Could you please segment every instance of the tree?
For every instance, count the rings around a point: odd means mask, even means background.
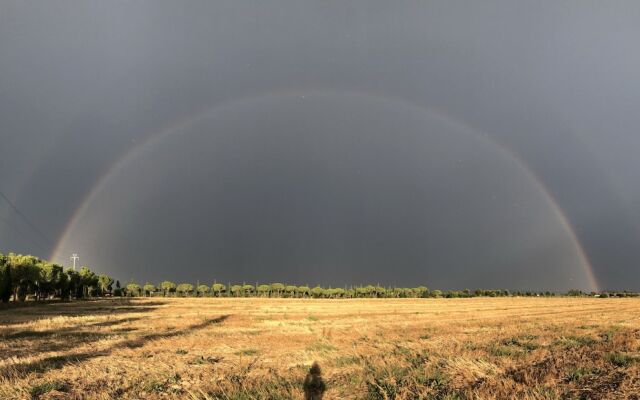
[[[297,288],[297,292],[301,297],[310,296],[311,294],[311,289],[306,285],[302,286],[300,286]]]
[[[374,287],[373,292],[376,295],[373,297],[377,297],[381,298],[386,296],[387,292],[387,291],[385,288],[378,285]]]
[[[367,296],[368,297],[376,297],[376,289],[375,287],[371,285],[367,285],[365,288]]]
[[[369,290],[370,286],[366,286],[368,287],[358,287],[355,289],[355,293],[357,297],[367,297],[369,293]]]
[[[185,296],[187,296],[191,294],[194,290],[194,286],[192,284],[186,283],[182,283],[178,285],[177,284],[176,292]]]
[[[221,295],[222,293],[226,291],[226,286],[223,284],[218,283],[214,283],[211,288],[211,290],[216,297]]]
[[[163,281],[160,286],[163,291],[163,296],[167,297],[166,296],[170,293],[175,292],[177,287],[175,283],[170,281]]]
[[[207,285],[202,284],[197,287],[197,292],[198,290],[199,295],[204,296],[209,292],[209,288],[208,285]]]
[[[323,294],[330,298],[343,298],[346,293],[345,289],[341,288],[331,288],[324,290]]]
[[[324,289],[318,285],[312,289],[311,290],[312,295],[317,298],[322,297],[322,296],[324,293]]]
[[[126,288],[128,297],[129,296],[140,296],[141,292],[141,286],[133,282],[130,282],[132,283],[127,284]]]
[[[277,297],[280,297],[285,288],[285,285],[281,283],[272,283],[271,285],[271,289],[274,293],[275,292]]]
[[[79,274],[80,280],[80,284],[82,288],[82,297],[88,297],[90,294],[90,288],[97,288],[98,284],[98,276],[94,273],[88,268],[89,267],[84,266],[80,269]]]
[[[113,283],[114,283],[114,279],[104,274],[102,274],[98,276],[98,286],[100,290],[100,293],[103,297],[105,293],[110,292],[111,292]]]
[[[25,301],[29,288],[34,286],[39,277],[39,268],[36,266],[42,261],[36,257],[28,255],[17,255],[13,253],[9,253],[7,260],[11,268],[12,286],[12,292],[15,300]]]
[[[80,278],[77,271],[68,268],[65,274],[67,277],[67,283],[65,289],[64,288],[65,294],[64,298],[69,298],[74,297],[78,298],[78,291],[80,291]]]
[[[285,287],[285,291],[289,297],[295,297],[295,295],[297,291],[298,288],[294,285],[288,285]]]
[[[7,257],[0,253],[0,301],[4,303],[8,302],[11,296],[12,292],[12,282],[10,266],[7,263]]]
[[[234,296],[239,297],[243,290],[242,286],[240,285],[232,285],[230,289],[230,291]]]
[[[261,284],[263,285],[258,285],[256,288],[258,295],[267,297],[268,296],[269,296],[271,290],[271,286],[266,284]]]
[[[255,289],[253,285],[249,284],[246,284],[242,286],[242,290],[245,296],[249,296],[253,293]]]
[[[36,282],[37,293],[36,294],[36,299],[48,297],[56,292],[60,287],[60,282],[64,273],[62,266],[47,262],[38,264],[39,272]]]
[[[148,282],[143,286],[143,288],[145,296],[151,296],[156,290],[156,286]]]
[[[418,296],[416,297],[427,297],[429,293],[429,291],[427,287],[423,286],[417,286],[419,287],[413,288],[413,292]]]
[[[69,277],[67,273],[63,269],[60,275],[60,278],[57,285],[56,292],[56,296],[57,296],[62,300],[68,300],[69,298],[69,293],[68,289],[69,283]]]

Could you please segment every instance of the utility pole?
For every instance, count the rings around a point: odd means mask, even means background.
[[[75,272],[76,268],[76,261],[79,260],[78,254],[74,252],[70,258],[73,262],[73,269]]]

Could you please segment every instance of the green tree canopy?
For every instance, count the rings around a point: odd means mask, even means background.
[[[200,295],[204,295],[208,293],[209,291],[209,286],[207,285],[202,284],[197,287],[197,290]]]
[[[287,285],[284,290],[290,296],[294,296],[296,293],[298,289],[298,287],[294,285]]]
[[[134,296],[138,296],[141,294],[141,290],[142,290],[139,284],[131,282],[132,283],[127,284],[126,288],[128,296],[129,295]]]
[[[103,274],[102,274],[98,276],[98,286],[102,294],[106,293],[111,291],[113,283],[114,283],[114,279],[107,275]]]
[[[278,295],[279,295],[284,291],[285,287],[285,285],[281,283],[275,282],[277,283],[272,283],[271,286],[272,291],[273,291]]]
[[[249,294],[253,293],[255,289],[253,285],[249,284],[244,284],[242,287],[242,289],[245,294]]]
[[[194,286],[192,284],[186,283],[182,283],[176,286],[176,292],[179,293],[183,295],[187,295],[191,294],[194,290]]]
[[[211,291],[215,294],[214,295],[218,296],[222,293],[226,291],[226,286],[223,284],[218,283],[214,283],[211,287]]]
[[[241,285],[232,285],[230,289],[231,293],[237,296],[238,295],[240,295],[243,291],[243,289]]]
[[[88,297],[90,289],[98,287],[98,276],[90,270],[87,266],[83,266],[80,270],[78,274],[80,279],[80,284],[82,288],[82,297]]]
[[[149,296],[157,290],[156,286],[148,282],[143,286],[143,288],[145,295],[145,296]]]
[[[163,281],[160,286],[165,296],[169,293],[176,291],[177,286],[176,285],[174,282],[168,281]]]
[[[305,296],[305,295],[308,296],[311,294],[311,289],[306,285],[302,286],[297,287],[297,291],[300,295]]]
[[[322,287],[318,286],[317,286],[312,289],[311,288],[311,292],[314,296],[315,297],[320,297],[324,294],[324,290]]]
[[[257,286],[256,290],[259,295],[267,295],[269,294],[271,290],[271,286],[266,284],[262,284]]]

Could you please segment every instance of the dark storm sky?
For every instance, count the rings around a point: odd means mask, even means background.
[[[22,214],[0,199],[0,250],[38,254],[67,264],[70,251],[81,253],[81,261],[122,280],[281,281],[333,285],[367,282],[404,285],[421,283],[431,287],[590,288],[584,264],[590,263],[600,288],[640,289],[640,112],[640,5],[636,2],[563,1],[535,2],[489,1],[244,1],[30,2],[0,1],[0,189]],[[92,198],[77,212],[91,191]]]

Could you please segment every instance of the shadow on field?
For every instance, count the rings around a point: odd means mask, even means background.
[[[5,340],[14,340],[43,339],[41,338],[48,339],[54,338],[66,339],[81,338],[91,332],[74,330],[74,328],[112,327],[114,326],[132,322],[143,319],[140,316],[135,318],[127,318],[116,320],[109,320],[96,323],[80,324],[59,329],[39,331],[19,330],[11,330],[11,329],[0,332],[0,339]]]
[[[140,313],[153,311],[166,303],[162,301],[147,301],[135,299],[99,299],[97,300],[87,300],[63,302],[59,301],[45,302],[28,302],[26,306],[19,306],[4,308],[0,308],[0,328],[9,327],[11,326],[54,317],[80,317],[123,314],[124,313]]]
[[[0,352],[0,361],[13,357],[26,357],[49,352],[64,352],[69,351],[81,345],[103,339],[108,339],[119,333],[134,331],[134,328],[125,328],[116,331],[110,328],[144,319],[143,313],[149,313],[165,303],[158,301],[150,301],[146,302],[132,299],[102,299],[96,300],[65,302],[42,302],[23,307],[13,307],[0,311],[0,339],[7,347]],[[64,321],[64,326],[55,329],[37,330],[14,326],[35,321],[59,317],[70,318]],[[108,319],[97,322],[85,322],[81,319],[74,320],[73,317],[103,317],[108,315]],[[117,318],[122,314],[134,315],[124,318]],[[101,328],[109,328],[109,330],[101,332]]]
[[[0,340],[10,343],[10,349],[4,349],[0,355],[0,360],[15,357],[24,357],[49,352],[62,352],[70,350],[82,344],[94,342],[98,340],[111,338],[115,335],[127,332],[132,332],[138,329],[133,328],[126,328],[112,329],[112,327],[145,319],[141,317],[134,318],[112,319],[101,322],[78,325],[59,329],[41,331],[11,330],[0,333]],[[94,328],[107,327],[111,329],[107,332],[100,332]]]
[[[230,315],[224,315],[219,317],[205,321],[201,323],[192,325],[182,329],[177,329],[162,333],[156,333],[148,334],[129,340],[120,341],[109,347],[104,349],[91,352],[75,353],[57,356],[48,357],[37,361],[31,362],[10,364],[0,368],[0,377],[6,378],[18,374],[41,373],[51,370],[63,368],[66,365],[78,363],[98,357],[106,356],[110,354],[115,350],[125,348],[139,348],[152,341],[170,338],[191,333],[208,327],[213,325],[222,324]],[[45,342],[41,346],[43,351],[67,351],[77,346],[78,342],[71,340],[74,334],[78,335],[88,342],[91,342],[106,336],[112,336],[114,333],[98,333],[66,331],[65,334],[62,330],[58,333],[69,335],[67,340],[62,343],[54,344]],[[25,352],[19,352],[13,356],[26,356]],[[54,348],[57,344],[61,347],[58,349]],[[29,353],[33,350],[30,346]],[[3,353],[2,358],[6,358]]]
[[[326,385],[322,377],[321,369],[318,363],[314,362],[311,367],[304,381],[303,386],[304,391],[305,395],[305,400],[322,400],[323,397],[326,390]]]
[[[219,317],[205,321],[199,324],[194,324],[183,329],[173,330],[168,332],[162,333],[147,334],[133,340],[122,342],[112,347],[109,351],[118,348],[138,348],[143,346],[148,342],[161,339],[166,339],[189,333],[203,329],[213,325],[221,324],[223,322],[230,316],[228,315],[224,315]]]

